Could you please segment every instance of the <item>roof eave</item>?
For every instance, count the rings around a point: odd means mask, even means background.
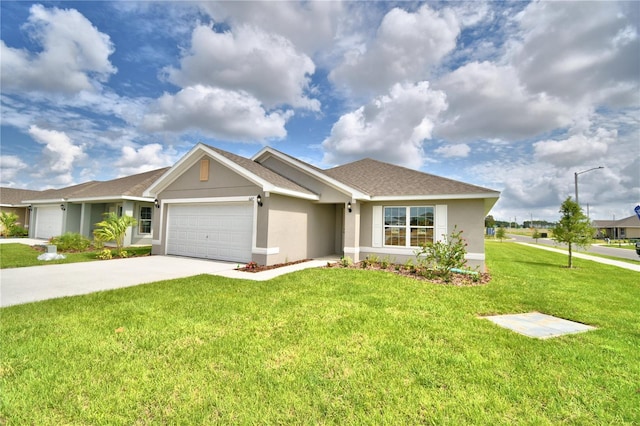
[[[487,193],[478,193],[456,194],[424,194],[389,196],[382,195],[369,197],[369,200],[373,202],[378,201],[393,201],[426,200],[442,200],[465,199],[493,199],[497,202],[500,193],[490,192]]]
[[[117,201],[121,200],[132,201],[152,202],[155,200],[150,197],[144,197],[121,195],[113,195],[111,196],[89,197],[70,198],[65,200],[65,202],[97,202],[101,201],[105,202],[110,201]]]

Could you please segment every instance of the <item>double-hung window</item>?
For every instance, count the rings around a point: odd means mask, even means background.
[[[152,211],[152,207],[142,206],[140,207],[139,226],[139,234],[150,234],[151,232]]]
[[[384,208],[384,246],[417,247],[423,244],[433,242],[434,230],[434,210],[433,206],[390,206]]]

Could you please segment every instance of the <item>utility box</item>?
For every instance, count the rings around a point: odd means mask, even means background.
[[[51,253],[56,254],[57,252],[57,246],[55,245],[47,245],[47,253]]]

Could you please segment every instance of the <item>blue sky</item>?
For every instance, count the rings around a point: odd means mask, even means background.
[[[606,168],[579,175],[580,201],[594,219],[626,218],[640,202],[640,3],[634,2],[198,2],[1,2],[1,186],[38,189],[66,186],[91,180],[103,180],[169,166],[200,141],[249,157],[266,144],[322,168],[369,157],[502,191],[502,196],[491,214],[502,220],[557,219],[560,203],[574,192],[574,173],[602,165]]]

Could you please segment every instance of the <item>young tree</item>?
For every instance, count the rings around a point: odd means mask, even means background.
[[[502,240],[506,238],[506,232],[505,228],[501,227],[499,227],[496,231],[495,237],[498,238],[502,243]]]
[[[534,228],[534,231],[532,235],[532,238],[536,240],[536,243],[538,243],[538,239],[541,238],[541,235],[537,228]]]
[[[119,217],[116,213],[104,213],[104,220],[95,224],[98,228],[93,231],[94,236],[96,240],[102,243],[110,241],[115,241],[117,250],[120,257],[122,257],[124,240],[126,232],[129,227],[137,225],[137,220],[130,216],[124,215]]]
[[[558,242],[568,244],[568,267],[572,268],[572,246],[575,245],[585,248],[590,245],[594,234],[594,230],[590,223],[590,219],[583,213],[578,203],[568,197],[562,204],[559,211],[562,215],[560,220],[553,229],[553,239]]]

